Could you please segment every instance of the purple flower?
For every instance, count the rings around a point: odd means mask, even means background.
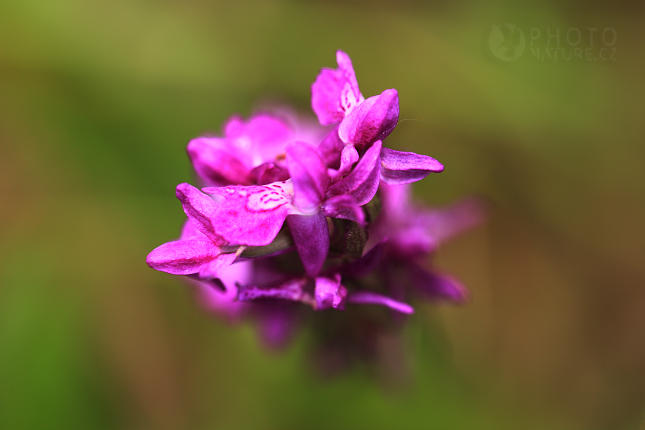
[[[399,102],[397,90],[391,89],[386,90],[379,95],[365,99],[360,92],[352,64],[348,55],[341,51],[337,51],[337,58],[338,68],[334,70],[328,69],[322,69],[311,89],[312,93],[312,107],[322,125],[329,125],[340,123],[337,133],[341,141],[355,147],[360,150],[378,141],[384,140],[395,128],[399,118]]]
[[[372,241],[376,243],[375,247],[381,247],[382,263],[381,269],[390,284],[388,290],[393,291],[406,292],[410,289],[402,286],[406,278],[412,290],[419,295],[433,299],[461,302],[468,298],[468,291],[455,278],[424,269],[418,262],[434,252],[442,242],[480,223],[484,217],[484,208],[482,203],[475,199],[467,199],[442,209],[427,209],[413,203],[411,197],[411,189],[409,185],[391,186],[382,183],[379,190],[382,208],[378,218],[370,227]]]
[[[329,125],[339,123],[320,144],[320,152],[326,163],[338,171],[331,174],[333,178],[346,174],[359,158],[359,153],[377,141],[383,141],[396,127],[399,116],[399,100],[397,91],[393,89],[386,90],[379,95],[364,99],[360,92],[351,61],[345,52],[337,51],[338,69],[322,69],[312,87],[312,107],[322,125]],[[383,148],[380,155],[382,164],[381,179],[387,184],[403,184],[417,181],[426,177],[429,173],[443,171],[443,165],[433,158],[422,155]]]
[[[197,174],[204,183],[211,186],[264,184],[289,179],[284,160],[284,151],[288,144],[304,136],[313,137],[320,136],[322,129],[315,129],[283,111],[282,116],[288,120],[286,122],[274,116],[266,114],[255,115],[245,122],[240,118],[235,116],[228,120],[224,127],[224,137],[201,137],[191,140],[187,147],[187,152]]]
[[[286,161],[291,180],[258,186],[205,187],[204,192],[221,196],[225,200],[220,206],[214,205],[212,199],[187,184],[178,185],[178,194],[187,214],[204,221],[204,231],[212,232],[213,238],[240,245],[263,246],[270,244],[275,238],[286,219],[296,247],[308,274],[313,277],[319,272],[327,255],[329,236],[326,217],[349,219],[360,224],[364,223],[364,213],[359,207],[370,201],[377,191],[380,171],[380,142],[375,143],[365,154],[351,173],[332,185],[325,165],[314,146],[298,142],[287,147]]]
[[[351,61],[345,53],[337,51],[338,69],[322,69],[312,87],[312,107],[322,125],[335,125],[323,138],[321,130],[303,124],[294,116],[255,115],[246,122],[235,116],[225,124],[223,137],[200,137],[189,142],[187,150],[200,184],[207,186],[201,190],[187,183],[178,184],[176,194],[188,219],[178,240],[158,246],[147,256],[147,264],[156,270],[187,277],[195,289],[199,302],[207,309],[232,321],[249,320],[255,323],[265,344],[274,348],[288,344],[307,309],[349,316],[332,329],[314,325],[314,330],[350,350],[365,350],[379,332],[387,329],[392,320],[362,309],[371,304],[394,311],[389,314],[412,314],[415,310],[405,301],[417,296],[460,302],[468,296],[465,288],[452,278],[423,268],[420,261],[433,253],[440,242],[481,220],[481,206],[469,200],[441,210],[428,210],[412,203],[408,185],[444,168],[434,157],[384,148],[383,141],[398,124],[399,98],[394,88],[365,99],[360,92]]]
[[[325,276],[291,278],[275,285],[264,286],[248,285],[239,285],[238,301],[254,301],[264,299],[283,300],[302,303],[310,306],[317,311],[331,308],[344,310],[346,303],[365,305],[375,305],[384,306],[404,314],[413,314],[413,308],[409,305],[373,291],[362,290],[350,291],[341,283],[341,276],[338,272],[331,275]]]
[[[179,240],[166,243],[158,247],[149,254],[146,261],[149,266],[157,270],[176,275],[195,275],[203,279],[215,279],[220,277],[221,270],[231,265],[237,255],[219,239],[215,242],[198,230],[190,220],[185,224]]]

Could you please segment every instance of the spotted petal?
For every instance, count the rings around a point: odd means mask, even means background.
[[[292,204],[293,194],[293,189],[290,181],[257,186],[233,186],[204,188],[205,193],[221,195],[225,200],[222,204],[211,212],[209,217],[213,230],[228,242],[241,245],[262,246],[270,244],[277,235],[288,214],[296,211]]]
[[[183,183],[177,186],[176,191],[176,195],[182,204],[184,211],[194,226],[212,241],[216,245],[223,245],[228,242],[220,235],[216,232],[211,220],[211,215],[220,209],[218,204],[210,197],[189,184]]]
[[[339,122],[364,100],[360,93],[351,61],[349,57],[343,51],[337,51],[337,58],[338,68],[334,70],[328,69],[322,69],[316,80],[312,86],[312,107],[322,125],[330,125]]]

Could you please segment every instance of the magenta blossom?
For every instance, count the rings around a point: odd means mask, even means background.
[[[418,295],[433,299],[463,302],[468,298],[468,291],[453,277],[424,269],[420,262],[435,251],[440,244],[458,234],[480,223],[484,217],[484,206],[482,202],[473,198],[462,201],[443,209],[428,209],[414,203],[411,197],[411,189],[408,185],[398,186],[389,186],[382,183],[379,190],[381,201],[381,211],[378,217],[370,227],[371,240],[381,253],[379,269],[389,285],[387,289],[397,297],[412,291]],[[406,279],[410,287],[402,287]]]
[[[366,99],[360,92],[351,61],[345,53],[337,51],[338,69],[323,69],[312,86],[312,107],[322,126],[335,126],[324,135],[317,129],[300,125],[293,115],[288,122],[268,114],[255,115],[247,121],[234,117],[225,124],[223,137],[200,137],[189,142],[187,150],[202,189],[183,182],[176,187],[176,194],[188,219],[178,240],[160,245],[147,256],[148,265],[157,270],[189,278],[203,307],[231,321],[250,320],[256,324],[265,343],[273,347],[286,345],[311,308],[323,315],[349,315],[336,318],[333,328],[314,324],[314,331],[351,349],[372,342],[379,331],[388,329],[389,314],[411,314],[415,311],[406,301],[416,296],[463,301],[467,290],[451,278],[422,268],[422,259],[433,252],[439,242],[480,220],[476,204],[465,203],[437,212],[418,207],[410,200],[409,184],[444,169],[442,164],[429,156],[389,149],[382,143],[398,124],[399,96],[393,88]],[[360,310],[372,304],[391,311],[382,313]]]
[[[343,51],[337,51],[337,57],[338,69],[322,69],[311,89],[312,93],[312,107],[322,125],[330,125],[339,123],[338,134],[342,142],[361,149],[387,137],[396,126],[399,115],[399,101],[397,91],[393,89],[385,90],[382,94],[365,99],[360,92],[352,64],[350,58]]]
[[[393,89],[386,90],[379,95],[364,99],[359,90],[351,60],[343,51],[337,51],[338,70],[322,69],[312,87],[312,107],[322,125],[338,124],[321,143],[321,155],[330,166],[338,169],[338,175],[345,174],[359,158],[359,153],[377,141],[383,141],[396,127],[399,116],[399,100],[397,91]],[[443,171],[443,165],[431,157],[383,148],[380,156],[382,161],[381,178],[387,184],[402,184],[414,182],[424,178],[430,173]]]
[[[224,137],[201,137],[191,140],[187,147],[187,153],[199,178],[208,186],[265,184],[288,179],[288,174],[284,160],[284,154],[287,144],[304,137],[319,137],[324,129],[315,129],[308,124],[298,127],[295,118],[283,114],[287,121],[268,114],[260,114],[252,117],[246,122],[235,116],[228,120],[224,128]]]
[[[329,235],[326,217],[349,219],[360,224],[364,223],[364,214],[360,207],[372,199],[378,187],[380,142],[377,142],[365,155],[350,174],[332,185],[325,165],[314,146],[302,143],[294,143],[287,148],[286,159],[291,180],[259,186],[234,186],[205,188],[204,192],[221,196],[225,201],[216,208],[207,199],[191,190],[183,195],[200,198],[199,202],[180,197],[187,213],[195,211],[201,216],[209,218],[214,237],[220,237],[230,243],[252,246],[262,246],[270,244],[275,238],[286,219],[296,247],[308,274],[313,277],[319,272],[326,258],[329,245]],[[181,189],[187,189],[190,185],[182,184]]]

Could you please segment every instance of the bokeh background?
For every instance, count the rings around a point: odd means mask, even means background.
[[[645,417],[645,117],[643,2],[625,0],[615,2],[467,0],[432,2],[239,0],[235,2],[122,0],[3,0],[0,4],[0,429],[399,429],[639,429]],[[175,184],[193,180],[184,145],[202,132],[216,132],[233,112],[248,116],[264,101],[290,103],[303,112],[309,110],[309,87],[321,67],[335,67],[335,49],[343,49],[352,57],[362,92],[367,96],[395,87],[400,94],[402,122],[388,140],[389,147],[426,153],[445,163],[446,171],[418,183],[414,193],[428,204],[439,205],[476,193],[492,202],[489,222],[441,248],[434,263],[460,277],[472,291],[472,302],[460,307],[419,304],[404,333],[406,373],[391,375],[387,352],[376,366],[357,368],[328,380],[311,371],[306,330],[285,353],[266,352],[250,325],[232,326],[202,312],[182,280],[148,269],[144,256],[157,245],[176,238],[184,215],[174,196]],[[545,32],[560,28],[562,40],[569,28],[582,29],[582,46],[598,53],[603,28],[615,30],[613,60],[538,59],[530,49],[549,47]],[[511,23],[524,31],[526,50],[515,62],[503,62],[490,53],[490,26]],[[531,39],[531,28],[542,30],[541,40]],[[590,42],[586,28],[600,28]],[[384,339],[384,352],[397,343]]]

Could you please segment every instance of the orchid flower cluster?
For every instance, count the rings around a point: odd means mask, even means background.
[[[293,116],[258,114],[245,121],[235,116],[226,123],[222,137],[199,137],[189,142],[187,150],[201,189],[186,183],[177,186],[176,192],[187,218],[179,239],[159,246],[148,255],[147,264],[153,269],[189,278],[206,308],[231,320],[255,318],[263,339],[271,346],[284,345],[293,333],[298,315],[305,309],[354,312],[365,305],[381,306],[400,314],[412,314],[414,309],[407,302],[413,295],[462,303],[467,297],[467,291],[454,279],[423,268],[420,263],[445,239],[477,222],[478,210],[474,202],[466,201],[445,209],[431,210],[416,205],[411,201],[410,184],[445,168],[432,157],[385,148],[382,143],[396,127],[399,119],[399,99],[396,89],[388,89],[367,99],[361,94],[350,58],[343,52],[337,51],[337,69],[322,69],[312,86],[311,104],[320,124],[313,127]]]

